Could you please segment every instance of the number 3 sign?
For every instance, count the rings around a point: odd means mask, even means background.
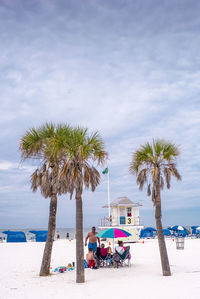
[[[133,223],[133,217],[126,217],[126,224],[128,225],[132,225]]]

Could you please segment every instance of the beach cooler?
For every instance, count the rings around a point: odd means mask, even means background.
[[[183,250],[184,248],[184,237],[177,237],[176,240],[176,249],[178,249],[179,251],[179,249]]]

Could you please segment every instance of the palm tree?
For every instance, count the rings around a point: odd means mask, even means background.
[[[166,276],[170,276],[171,274],[167,252],[162,226],[161,217],[162,217],[161,210],[161,191],[164,187],[165,183],[168,189],[170,188],[171,177],[174,176],[176,179],[181,180],[181,177],[176,167],[176,159],[179,154],[179,150],[177,146],[167,141],[158,139],[151,144],[147,143],[141,146],[140,149],[133,153],[132,160],[130,164],[130,173],[137,176],[137,184],[139,185],[139,189],[142,190],[145,184],[147,187],[147,195],[152,197],[152,201],[155,208],[155,213],[156,225],[158,236],[159,248],[160,252],[163,275]]]
[[[102,139],[98,133],[96,132],[90,135],[88,133],[88,129],[77,127],[71,133],[68,145],[66,149],[67,157],[60,171],[59,178],[60,189],[59,190],[61,194],[69,191],[71,199],[75,192],[76,206],[76,283],[82,283],[85,281],[84,268],[84,254],[83,231],[83,222],[82,199],[83,188],[85,187],[87,189],[91,188],[93,193],[100,182],[100,174],[96,168],[96,166],[103,164],[107,157],[107,153],[104,148],[104,144]]]
[[[33,192],[36,192],[39,188],[42,195],[46,198],[50,198],[50,208],[47,240],[45,246],[41,267],[40,272],[40,276],[45,276],[50,274],[50,266],[53,242],[55,233],[56,221],[57,202],[58,188],[59,170],[66,155],[65,149],[66,145],[66,140],[68,140],[69,134],[72,128],[66,125],[58,125],[56,126],[51,123],[48,123],[36,129],[34,128],[27,131],[20,141],[20,147],[22,159],[36,159],[38,162],[38,166],[31,176],[31,188]]]

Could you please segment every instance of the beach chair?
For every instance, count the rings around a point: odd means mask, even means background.
[[[123,266],[121,267],[128,265],[126,266],[130,266],[130,246],[127,246],[123,254],[118,253],[120,252],[115,251],[115,255],[114,253],[112,260],[113,259],[114,264],[116,264],[118,269],[119,266]]]
[[[107,266],[107,260],[110,256],[108,252],[108,248],[103,248],[97,247],[97,252],[96,250],[95,257],[96,263],[98,267],[102,267]]]

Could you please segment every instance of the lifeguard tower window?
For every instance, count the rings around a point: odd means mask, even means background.
[[[121,216],[120,219],[120,224],[126,224],[126,218],[123,216]]]
[[[132,208],[127,208],[127,217],[132,217]]]

